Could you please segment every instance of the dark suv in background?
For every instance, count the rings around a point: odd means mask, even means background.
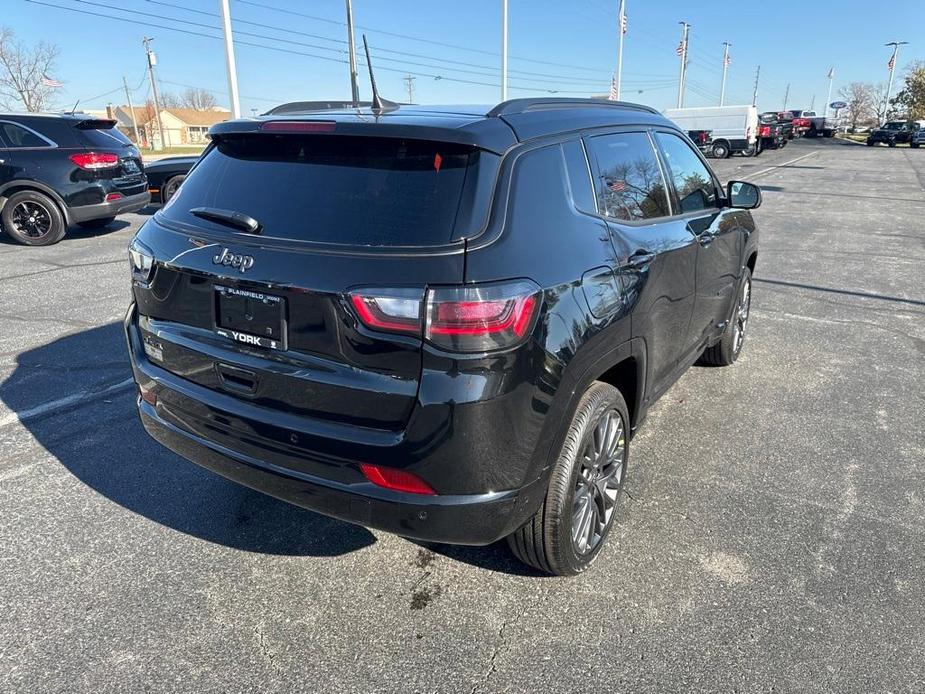
[[[892,121],[886,123],[871,131],[868,136],[866,143],[869,147],[879,143],[887,144],[890,147],[894,147],[898,144],[909,143],[912,141],[914,135],[920,128],[919,124],[914,121]]]
[[[130,247],[133,301],[125,320],[142,422],[153,437],[182,456],[243,484],[318,512],[426,541],[483,545],[505,537],[520,559],[546,572],[574,575],[590,565],[608,536],[623,487],[631,438],[654,401],[694,362],[729,365],[740,355],[748,319],[758,234],[748,209],[760,204],[760,191],[748,183],[730,182],[725,190],[683,132],[651,108],[618,102],[556,99],[509,100],[493,108],[424,107],[296,112],[220,124],[211,129],[212,143],[174,196],[138,233]]]
[[[147,205],[150,197],[139,151],[115,126],[115,121],[95,118],[78,113],[61,115],[41,114],[0,114],[0,226],[15,241],[29,245],[49,245],[61,241],[71,223],[90,228],[101,228],[112,222],[118,214],[135,211]]]

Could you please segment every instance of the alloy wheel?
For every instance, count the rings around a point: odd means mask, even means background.
[[[581,454],[572,507],[571,537],[575,551],[580,556],[593,552],[603,539],[612,519],[623,482],[626,458],[625,426],[620,413],[613,408],[603,413]]]
[[[34,238],[40,238],[46,236],[51,230],[53,226],[53,220],[50,211],[41,203],[30,200],[18,202],[12,211],[11,222],[16,231],[23,236]]]
[[[738,354],[744,341],[745,333],[750,309],[751,281],[749,277],[743,284],[736,310],[733,339],[733,350],[734,354]]]

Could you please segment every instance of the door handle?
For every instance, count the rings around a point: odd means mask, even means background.
[[[627,258],[626,265],[634,268],[641,269],[648,265],[655,257],[656,254],[640,249],[635,252]]]

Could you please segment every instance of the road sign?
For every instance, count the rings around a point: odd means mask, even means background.
[[[845,108],[847,107],[847,103],[843,101],[836,101],[829,104],[830,108],[837,109],[835,110]]]

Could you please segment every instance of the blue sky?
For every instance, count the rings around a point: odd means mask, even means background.
[[[763,110],[781,108],[787,84],[791,84],[788,106],[808,108],[812,97],[820,110],[826,98],[828,67],[835,65],[834,99],[839,87],[852,81],[886,81],[889,51],[884,42],[907,39],[898,66],[925,57],[925,35],[918,24],[896,18],[922,16],[922,0],[892,0],[889,12],[873,12],[869,2],[734,3],[709,0],[693,3],[676,0],[627,0],[628,29],[624,55],[624,98],[662,108],[674,106],[677,93],[679,20],[691,22],[688,106],[716,105],[720,88],[723,40],[732,43],[726,103],[750,103],[756,65],[761,65],[758,105]],[[79,98],[84,108],[103,108],[107,102],[125,103],[120,88],[123,73],[138,104],[150,94],[141,39],[145,34],[154,38],[161,90],[181,92],[189,85],[213,90],[220,104],[228,105],[223,49],[219,36],[218,0],[5,0],[0,23],[14,29],[21,40],[56,42],[62,51],[54,77],[65,83],[56,105],[69,108]],[[416,103],[490,103],[500,98],[500,0],[470,0],[452,3],[417,0],[354,0],[355,23],[370,41],[380,92],[395,101],[408,99],[403,76],[413,74]],[[289,100],[349,97],[343,0],[231,0],[243,114]],[[605,94],[616,62],[618,0],[509,0],[509,96]],[[368,98],[368,80],[361,65],[361,96]]]

